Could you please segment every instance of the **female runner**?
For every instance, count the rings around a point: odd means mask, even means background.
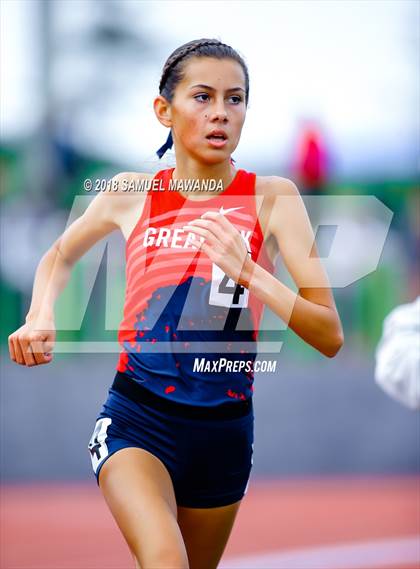
[[[231,155],[237,146],[245,119],[249,93],[248,69],[237,52],[216,39],[199,39],[175,49],[165,64],[154,109],[159,122],[171,130],[167,142],[158,152],[160,158],[173,143],[177,167],[159,171],[154,178],[160,189],[128,194],[127,187],[152,180],[151,174],[121,173],[111,180],[115,191],[98,193],[83,215],[70,225],[43,257],[36,271],[32,302],[24,325],[8,337],[11,360],[27,366],[49,363],[55,339],[53,304],[67,283],[74,263],[98,241],[117,228],[126,238],[127,283],[124,316],[118,335],[122,348],[114,381],[98,418],[89,445],[93,469],[103,495],[131,551],[137,567],[144,569],[215,569],[224,550],[250,477],[253,448],[253,364],[261,309],[266,304],[306,342],[328,357],[333,357],[343,344],[343,333],[328,280],[316,254],[312,229],[298,190],[291,180],[275,176],[263,177],[235,168]],[[300,292],[296,294],[273,276],[274,259],[279,251]],[[181,180],[200,180],[202,191],[189,192],[184,186],[175,186]],[[210,180],[218,181],[216,189],[202,187]]]

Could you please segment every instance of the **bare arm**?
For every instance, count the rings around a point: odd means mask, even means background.
[[[84,213],[70,225],[43,256],[37,268],[34,281],[32,299],[26,321],[35,319],[40,313],[48,317],[53,317],[53,313],[55,302],[69,280],[74,265],[94,244],[111,232],[118,228],[112,217],[110,198],[106,193],[99,193],[92,201]]]
[[[274,177],[271,180],[276,197],[269,224],[270,230],[274,235],[287,268],[299,290],[297,294],[249,258],[246,272],[244,277],[250,291],[266,304],[304,340],[326,356],[334,357],[344,343],[343,331],[328,279],[318,255],[310,222],[302,199],[294,183],[287,179]]]
[[[299,290],[298,295],[248,256],[245,245],[238,230],[219,212],[206,212],[199,218],[187,224],[188,230],[206,238],[200,247],[228,276],[246,288],[268,306],[303,339],[326,356],[333,357],[343,345],[343,332],[328,280],[315,248],[313,231],[302,200],[296,187],[291,181],[283,178],[274,177],[269,180],[270,185],[269,194],[276,196],[269,223],[269,231],[275,236],[286,265]]]
[[[128,200],[124,200],[121,195],[101,192],[93,199],[84,213],[70,225],[43,256],[37,268],[34,281],[31,304],[27,315],[25,324],[9,336],[9,351],[12,360],[22,365],[33,365],[47,363],[52,359],[50,352],[55,340],[54,311],[55,302],[68,283],[74,265],[95,243],[119,227],[121,212],[128,204]],[[130,174],[123,173],[114,177],[118,180],[126,179]]]

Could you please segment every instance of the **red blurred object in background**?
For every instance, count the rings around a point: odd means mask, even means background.
[[[327,182],[328,172],[328,161],[326,144],[320,131],[315,125],[306,125],[303,129],[299,137],[298,142],[297,155],[295,165],[295,172],[301,191],[305,192],[318,193],[323,191]]]

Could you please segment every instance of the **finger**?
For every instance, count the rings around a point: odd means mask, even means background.
[[[12,360],[16,362],[16,356],[14,347],[13,340],[11,336],[9,336],[8,341],[9,353]]]
[[[200,231],[201,226],[205,225],[205,220],[197,221],[197,225],[191,226],[187,224],[184,228],[191,227],[191,231],[204,236],[209,241],[213,243],[216,251],[218,252],[227,254],[236,251],[241,259],[246,258],[248,250],[248,246],[243,237],[235,227],[231,226],[230,227],[229,231],[225,230],[213,223],[211,227],[216,234],[212,233],[216,239],[216,241],[212,242],[208,235]]]
[[[25,361],[23,356],[22,351],[18,337],[15,337],[13,341],[14,349],[16,358],[16,362],[21,365],[25,365]]]
[[[186,225],[182,228],[186,231],[188,231],[200,236],[204,237],[207,241],[215,246],[220,245],[220,241],[219,237],[217,233],[213,233],[208,227],[207,228],[204,221],[199,225]]]
[[[202,250],[203,252],[207,254],[210,259],[213,260],[212,258],[214,254],[214,251],[211,246],[210,246],[204,242],[203,242],[199,245],[192,243],[192,246],[198,250]]]
[[[201,218],[214,220],[213,221],[218,224],[226,230],[228,230],[234,228],[234,226],[225,215],[219,211],[208,211],[203,214],[202,214]]]
[[[53,337],[49,336],[49,337],[45,339],[43,346],[44,350],[44,354],[52,353],[55,343],[55,337]]]
[[[29,367],[35,365],[36,365],[35,359],[32,350],[30,343],[31,342],[27,339],[21,341],[22,352],[25,362],[25,364]]]
[[[53,356],[53,351],[55,343],[55,331],[53,332],[48,332],[41,336],[42,341],[42,345],[40,347],[40,353],[43,361],[40,363],[48,363],[52,360]]]
[[[196,220],[198,225],[192,224],[184,225],[184,231],[190,231],[196,235],[203,237],[210,243],[215,246],[221,249],[229,244],[228,237],[225,233],[221,232],[220,228],[213,223],[208,224],[205,220]]]
[[[208,223],[208,226],[206,225],[214,234],[220,238],[220,241],[226,245],[228,245],[228,238],[239,233],[238,229],[220,212],[209,211],[204,213],[198,221],[200,226],[204,223]],[[196,223],[195,219],[192,223]]]
[[[51,360],[52,356],[49,352],[51,351],[46,347],[46,343],[42,337],[39,337],[34,339],[31,343],[33,353],[36,363],[39,365],[47,363]]]
[[[184,230],[186,230],[190,227],[201,227],[209,230],[213,227],[214,230],[218,229],[217,228],[214,223],[213,220],[206,220],[201,218],[197,218],[195,219],[190,221],[186,223],[183,227]],[[217,235],[217,231],[215,234]]]
[[[187,223],[184,227],[184,229],[193,226],[197,226],[205,228],[212,232],[216,237],[220,236],[220,232],[221,226],[216,223],[216,219],[203,219],[202,217],[193,220]],[[232,230],[233,226],[229,229]]]

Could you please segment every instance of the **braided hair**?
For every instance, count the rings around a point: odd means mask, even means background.
[[[248,103],[249,95],[249,76],[247,66],[242,57],[230,46],[225,44],[219,40],[203,38],[197,40],[193,40],[177,48],[168,58],[164,65],[159,85],[159,94],[166,98],[167,101],[171,103],[173,98],[176,86],[183,78],[183,73],[185,62],[192,57],[210,57],[218,59],[231,59],[238,62],[241,66],[243,70],[245,78],[245,102]],[[158,157],[161,158],[168,149],[172,147],[173,143],[171,131],[167,140],[157,152]]]
[[[185,61],[192,57],[210,57],[220,59],[224,59],[228,58],[237,61],[241,66],[243,70],[245,78],[246,103],[248,102],[249,94],[249,76],[247,67],[242,57],[231,47],[216,39],[204,39],[193,40],[177,48],[168,58],[163,68],[159,86],[159,93],[163,96],[171,103],[176,86],[182,79],[183,75],[182,73]]]

